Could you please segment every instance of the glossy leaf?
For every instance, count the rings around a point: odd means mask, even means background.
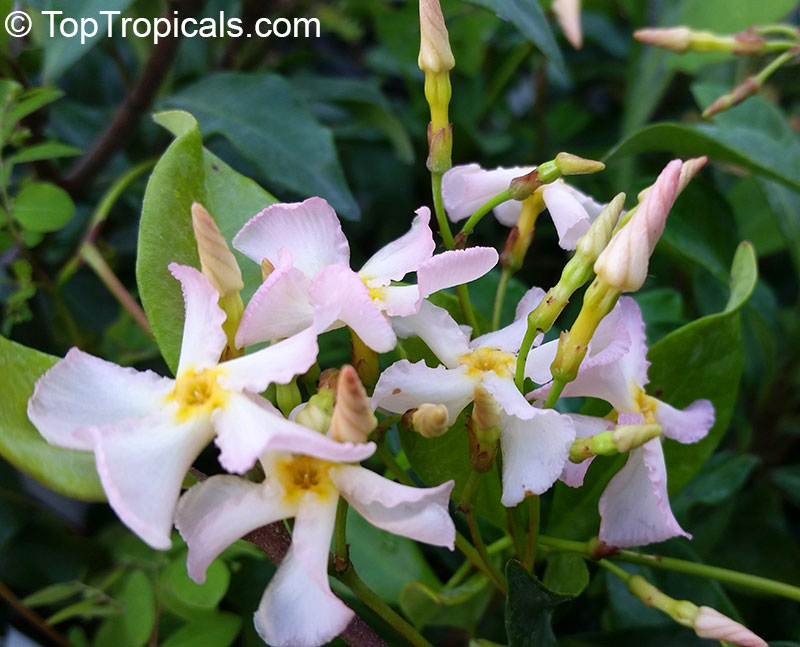
[[[0,454],[10,463],[48,487],[66,496],[89,501],[103,501],[105,496],[96,471],[94,457],[92,453],[64,449],[48,444],[27,418],[27,401],[32,394],[36,380],[59,359],[23,346],[0,337],[0,391],[3,395],[0,402]]]
[[[400,608],[416,627],[420,629],[430,625],[442,626],[442,625],[462,627],[472,635],[486,606],[493,597],[494,589],[489,580],[482,573],[477,573],[453,588],[433,588],[417,581],[406,582],[399,599]]]
[[[543,578],[543,584],[548,590],[561,595],[572,597],[578,597],[589,584],[590,575],[584,559],[579,554],[566,552],[556,552],[547,557],[547,563]]]
[[[149,578],[143,571],[135,570],[122,583],[119,594],[114,597],[122,607],[123,612],[106,620],[99,628],[95,637],[94,647],[143,647],[150,636],[155,619],[155,595]]]
[[[214,612],[205,614],[186,624],[172,634],[162,643],[162,647],[195,647],[199,645],[206,647],[227,647],[232,644],[241,629],[242,619],[234,614]]]
[[[58,142],[46,142],[30,146],[12,155],[8,159],[9,162],[15,164],[50,159],[80,155],[82,151],[79,148]]]
[[[505,623],[509,647],[558,647],[558,642],[551,627],[552,614],[557,606],[570,599],[568,596],[559,595],[549,590],[533,575],[527,572],[517,560],[511,560],[506,567],[506,573],[508,580],[508,595],[506,602]]]
[[[25,185],[16,197],[13,208],[13,216],[22,226],[31,231],[43,233],[57,230],[66,225],[75,213],[75,206],[67,191],[51,183],[36,182]]]
[[[51,585],[39,590],[24,598],[23,603],[30,607],[49,605],[64,601],[82,592],[85,587],[81,582],[75,581],[58,583]]]
[[[169,563],[162,572],[159,580],[160,592],[166,606],[174,613],[182,617],[193,618],[198,611],[214,609],[222,599],[227,591],[230,581],[230,571],[224,562],[218,559],[214,560],[207,569],[205,582],[201,585],[197,584],[188,577],[186,566],[186,552],[184,551]]]

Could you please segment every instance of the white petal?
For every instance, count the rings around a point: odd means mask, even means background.
[[[403,413],[424,403],[443,404],[447,407],[449,414],[449,425],[453,424],[461,411],[473,398],[474,388],[480,379],[468,377],[464,368],[448,369],[442,366],[430,368],[422,361],[413,364],[405,360],[400,360],[386,369],[381,375],[376,385],[372,401],[374,406],[396,413]]]
[[[612,423],[606,419],[577,414],[567,414],[572,421],[576,432],[576,438],[582,438],[591,436],[614,427]],[[559,479],[570,487],[576,488],[582,486],[587,471],[589,466],[595,457],[593,456],[577,464],[567,460]]]
[[[265,341],[270,341],[291,336],[313,324],[313,310],[309,294],[310,280],[298,269],[292,265],[291,255],[285,250],[281,250],[280,260],[273,271],[255,292],[244,311],[236,336],[236,343],[239,348]]]
[[[743,647],[768,647],[768,643],[739,623],[711,608],[706,606],[700,606],[695,617],[693,628],[699,637],[734,644]]]
[[[392,281],[400,281],[408,274],[415,271],[423,262],[431,257],[435,248],[432,232],[429,225],[430,217],[430,210],[426,207],[420,207],[417,211],[410,230],[400,238],[386,245],[372,256],[357,274],[372,287],[386,286]]]
[[[317,333],[313,326],[292,336],[253,353],[228,361],[221,365],[224,369],[217,381],[225,388],[234,391],[244,390],[256,393],[264,391],[270,383],[287,384],[294,376],[304,374],[315,362],[318,354]]]
[[[545,291],[538,287],[531,287],[519,301],[515,310],[515,320],[524,318],[537,307],[545,296]]]
[[[444,205],[449,218],[455,222],[468,218],[480,207],[496,195],[508,189],[511,181],[515,178],[527,174],[535,167],[524,168],[520,167],[506,168],[501,167],[493,170],[484,170],[477,164],[454,166],[444,174],[442,182],[442,192]],[[517,206],[517,218],[521,207]],[[516,224],[516,217],[510,225]]]
[[[189,548],[187,567],[189,576],[200,585],[205,581],[206,570],[213,560],[228,546],[251,531],[272,522],[296,516],[297,505],[286,504],[281,492],[276,491],[267,483],[253,483],[243,478],[226,475],[217,475],[195,485],[182,496],[178,504],[175,519],[175,524]]]
[[[487,333],[477,338],[469,344],[472,349],[484,347],[500,350],[510,353],[516,354],[518,352],[527,329],[527,319],[518,319],[505,327],[498,330]],[[538,335],[537,338],[541,339],[543,335]]]
[[[512,377],[501,377],[492,372],[485,372],[481,380],[482,385],[500,405],[503,410],[508,414],[526,420],[536,416],[540,411],[531,405],[517,388]]]
[[[515,226],[518,222],[522,211],[522,202],[515,200],[509,200],[496,206],[493,211],[496,219],[503,225],[510,228]]]
[[[349,247],[336,214],[327,202],[321,198],[313,197],[301,203],[279,203],[266,208],[247,222],[233,240],[233,246],[259,264],[266,258],[276,267],[279,261],[278,253],[284,247],[291,253],[295,266],[311,279],[322,268],[334,264],[349,265]]]
[[[173,381],[159,376],[150,371],[139,372],[131,368],[124,368],[73,348],[37,381],[28,404],[28,417],[46,440],[55,445],[72,449],[91,450],[92,444],[88,436],[77,432],[90,426],[99,427],[116,424],[131,418],[139,418],[159,408],[173,387]]]
[[[194,268],[173,263],[168,266],[170,271],[181,284],[185,306],[185,315],[181,350],[177,376],[188,370],[192,369],[198,372],[216,365],[227,343],[227,339],[222,327],[227,315],[218,305],[219,294],[204,275]]]
[[[391,317],[406,317],[417,313],[420,306],[419,287],[415,285],[391,285],[385,287],[369,290],[374,302],[377,307]]]
[[[587,232],[592,222],[600,212],[602,206],[591,215],[587,210],[587,201],[595,202],[586,195],[567,185],[562,180],[548,185],[543,188],[542,196],[550,214],[559,236],[559,245],[564,249],[570,250],[575,249],[578,239]]]
[[[379,353],[389,352],[396,346],[396,338],[389,321],[372,299],[366,286],[356,273],[349,268],[341,265],[335,265],[327,268],[319,273],[312,282],[310,292],[315,309],[332,313],[328,318],[334,317],[352,329],[368,347]]]
[[[715,418],[714,407],[710,401],[703,399],[695,401],[683,410],[679,410],[663,402],[659,401],[655,411],[655,417],[664,430],[664,435],[682,443],[695,443],[705,437],[713,425]]]
[[[293,530],[291,547],[266,589],[254,617],[257,632],[265,642],[273,647],[318,647],[331,640],[345,629],[355,614],[331,592],[327,572],[329,547],[333,531],[338,497],[318,498],[313,494],[306,494],[300,503]]]
[[[213,434],[207,420],[199,416],[180,423],[175,419],[173,406],[147,417],[129,421],[113,427],[88,428],[94,447],[97,470],[110,505],[122,522],[153,548],[164,550],[169,548],[173,515],[185,474],[195,458],[211,439]]]
[[[456,367],[459,363],[459,359],[469,351],[469,336],[455,321],[445,309],[434,305],[426,300],[421,303],[417,314],[406,317],[396,317],[391,321],[398,336],[405,338],[417,336],[425,342],[434,354],[439,359],[448,367]]]
[[[667,491],[667,475],[660,438],[654,438],[639,448],[631,451],[625,466],[610,481],[599,501],[599,510],[601,518],[599,538],[608,545],[620,547],[639,546],[663,541],[676,536],[692,537],[679,526],[670,508]]]
[[[423,263],[417,271],[417,281],[421,299],[426,297],[440,290],[470,282],[482,276],[491,270],[497,263],[499,256],[494,248],[484,247],[472,247],[467,249],[447,251],[436,255]]]
[[[563,467],[568,460],[570,447],[575,437],[575,429],[570,418],[551,409],[545,410],[538,410],[533,418],[525,420],[512,416],[502,415],[502,426],[501,445],[503,456],[503,490],[501,502],[508,507],[514,506],[530,494],[540,494],[548,490],[562,474]]]
[[[525,375],[538,384],[547,384],[552,380],[551,367],[552,363],[555,358],[558,346],[558,340],[553,340],[531,349],[526,362]],[[546,397],[546,392],[540,394],[539,391],[534,392],[536,399]]]
[[[358,466],[340,466],[331,470],[330,475],[340,493],[362,517],[378,528],[418,541],[437,546],[443,546],[453,550],[455,539],[455,527],[448,511],[449,496],[455,482],[451,480],[432,488],[409,487],[389,480],[365,468]]]

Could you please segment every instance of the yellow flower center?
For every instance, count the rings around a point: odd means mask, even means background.
[[[473,351],[464,355],[460,358],[461,364],[467,367],[469,376],[479,375],[482,373],[492,371],[499,376],[508,377],[514,374],[516,360],[515,356],[510,353],[498,350],[487,348],[479,348]]]
[[[368,281],[370,280],[359,276],[367,289],[370,297],[374,301],[383,301],[385,295],[384,288],[380,287],[370,287]]]
[[[210,415],[213,410],[224,405],[227,399],[227,391],[218,384],[217,379],[221,371],[217,369],[210,369],[197,373],[193,370],[188,370],[176,379],[174,390],[167,396],[167,401],[176,401],[179,406],[176,416],[179,420],[185,420],[193,416],[202,415]]]
[[[306,492],[313,492],[321,498],[326,498],[332,493],[336,491],[329,474],[329,469],[335,464],[317,458],[301,455],[291,455],[290,457],[277,461],[275,472],[285,491],[285,498],[290,502],[297,502]]]
[[[635,387],[634,399],[640,412],[644,415],[644,424],[658,424],[655,416],[655,412],[658,404],[658,400],[646,394],[639,386]]]

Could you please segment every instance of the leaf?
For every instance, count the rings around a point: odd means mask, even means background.
[[[579,554],[566,552],[556,552],[547,557],[547,564],[543,579],[543,584],[548,590],[561,595],[572,597],[578,597],[589,584],[590,575],[584,559]]]
[[[12,164],[16,164],[42,160],[80,155],[82,151],[80,148],[58,142],[46,142],[30,146],[9,157],[7,161]]]
[[[29,231],[44,233],[60,229],[69,222],[75,212],[75,206],[69,194],[63,189],[51,183],[34,182],[25,185],[14,200],[13,211],[14,218]]]
[[[143,647],[151,633],[155,620],[155,597],[151,583],[148,577],[143,571],[134,570],[122,583],[120,592],[116,598],[123,608],[123,612],[104,621],[98,630],[94,642],[94,647]]]
[[[162,643],[162,647],[196,647],[201,644],[205,647],[227,647],[232,644],[241,629],[242,619],[231,613],[215,612],[205,614],[186,624],[172,634]]]
[[[175,614],[186,618],[193,619],[198,611],[214,609],[226,594],[230,581],[230,571],[224,562],[219,559],[214,560],[209,566],[206,572],[206,581],[202,584],[197,584],[188,577],[186,563],[187,553],[184,551],[171,561],[162,572],[159,579],[160,593],[166,607]]]
[[[666,439],[663,444],[669,476],[669,490],[672,495],[681,490],[701,468],[721,440],[733,412],[744,360],[738,312],[752,293],[757,277],[757,268],[754,250],[748,242],[739,244],[731,269],[730,296],[727,305],[722,312],[701,318],[671,333],[650,348],[648,355],[650,363],[648,392],[676,408],[682,408],[701,398],[709,399],[713,403],[715,411],[715,423],[707,436],[698,443],[685,445]]]
[[[23,599],[23,603],[28,606],[33,607],[53,604],[64,601],[80,593],[84,590],[83,583],[76,581],[53,584],[37,591]]]
[[[771,472],[771,477],[776,486],[796,505],[800,506],[800,465],[796,464],[779,467],[775,469]]]
[[[33,477],[46,486],[66,496],[89,501],[104,501],[105,496],[96,471],[93,453],[58,448],[47,443],[27,418],[27,401],[32,394],[35,381],[47,370],[55,364],[58,358],[34,350],[0,337],[0,391],[3,395],[0,401],[0,455],[16,467]]]
[[[22,93],[17,100],[13,108],[9,111],[6,122],[4,125],[4,139],[7,134],[19,121],[43,107],[55,101],[64,95],[63,91],[54,87],[42,86],[29,89]]]
[[[467,0],[471,3],[486,8],[513,25],[522,33],[525,38],[535,44],[560,72],[565,73],[565,68],[563,58],[546,17],[537,0]]]
[[[526,571],[518,561],[510,560],[506,568],[506,573],[508,580],[508,593],[505,612],[505,624],[509,647],[559,647],[551,625],[553,611],[557,606],[571,598],[556,594],[546,588],[537,578]]]
[[[199,259],[191,222],[191,205],[194,200],[204,204],[214,218],[229,244],[242,225],[260,210],[275,202],[275,198],[252,181],[239,174],[203,147],[197,123],[190,114],[178,111],[157,114],[155,120],[178,135],[154,168],[145,193],[140,222],[136,276],[142,302],[159,348],[171,370],[176,370],[181,345],[184,309],[179,285],[168,271],[168,265],[173,262],[199,267]],[[260,266],[235,251],[245,282],[243,298],[246,302],[261,282]]]
[[[121,611],[119,607],[102,601],[96,596],[91,598],[82,600],[61,609],[47,619],[47,623],[51,625],[55,625],[70,619],[75,618],[89,619],[101,617],[115,616],[120,615]]]
[[[417,581],[407,582],[400,595],[399,604],[403,612],[412,622],[416,628],[421,629],[427,626],[456,626],[467,630],[470,634],[474,632],[486,606],[492,599],[494,590],[488,578],[480,573],[476,573],[461,584],[452,588],[433,588]]]
[[[206,137],[216,134],[225,137],[239,154],[258,171],[264,179],[275,185],[289,190],[303,197],[318,195],[328,200],[343,218],[358,219],[359,208],[347,185],[329,129],[319,124],[306,105],[294,96],[290,85],[280,76],[264,73],[219,73],[207,77],[166,100],[164,105],[188,110],[195,115]],[[218,97],[226,97],[223,104]]]

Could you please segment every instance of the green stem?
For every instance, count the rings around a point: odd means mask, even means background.
[[[497,572],[492,563],[488,553],[484,542],[473,510],[470,508],[466,515],[469,529],[474,547],[479,555],[481,560],[486,567],[484,570],[497,588],[505,594],[506,588],[501,575]]]
[[[511,199],[511,191],[507,189],[489,200],[485,203],[468,218],[459,235],[465,239],[485,215],[497,206]]]
[[[455,539],[455,546],[464,556],[468,561],[485,575],[501,592],[506,592],[502,582],[496,576],[491,568],[487,566],[476,549],[463,534],[457,531]]]
[[[463,581],[470,571],[473,566],[477,566],[471,560],[466,559],[444,586],[443,589],[451,589],[456,587]],[[506,549],[512,545],[512,539],[507,535],[487,546],[487,554],[493,555]],[[476,551],[475,556],[479,559]],[[483,569],[480,570],[486,574]]]
[[[449,225],[443,203],[442,194],[442,178],[443,174],[432,172],[431,176],[432,180],[432,189],[434,208],[441,236],[445,245],[446,249],[451,250],[454,248],[455,244]]]
[[[473,336],[479,333],[478,324],[475,316],[466,284],[461,284],[456,286],[456,290],[460,305],[465,318],[465,322],[472,328]]]
[[[554,408],[561,394],[567,384],[566,380],[555,378],[553,381],[545,403],[543,408]]]
[[[632,575],[607,559],[601,559],[597,561],[598,564],[608,570],[621,579],[627,583],[631,580]]]
[[[778,56],[766,66],[754,77],[760,86],[767,80],[767,78],[784,64],[797,56],[797,52],[795,49],[797,45],[793,44],[793,49]]]
[[[382,618],[411,644],[417,647],[434,647],[418,631],[388,605],[359,578],[351,564],[346,570],[334,575],[351,590],[356,597]]]
[[[528,497],[529,503],[529,529],[526,548],[523,564],[527,571],[532,571],[534,565],[537,540],[540,527],[540,497],[534,494]]]
[[[337,507],[334,533],[335,567],[338,571],[346,569],[349,562],[349,552],[346,537],[346,530],[348,503],[344,498],[340,498]]]
[[[386,446],[384,440],[381,438],[377,445],[376,453],[390,471],[397,479],[401,483],[408,486],[415,487],[416,485],[411,478],[399,464],[393,455]]]
[[[795,40],[800,39],[797,27],[786,24],[777,23],[775,24],[768,24],[755,27],[755,31],[760,35],[777,34],[781,34]]]
[[[470,473],[462,491],[461,496],[459,500],[458,507],[465,512],[469,509],[472,496],[476,488],[480,475],[476,470],[472,470]]]
[[[512,275],[511,269],[504,267],[501,272],[501,275],[497,286],[493,309],[491,324],[491,330],[495,330],[499,329],[503,303],[509,281]]]

